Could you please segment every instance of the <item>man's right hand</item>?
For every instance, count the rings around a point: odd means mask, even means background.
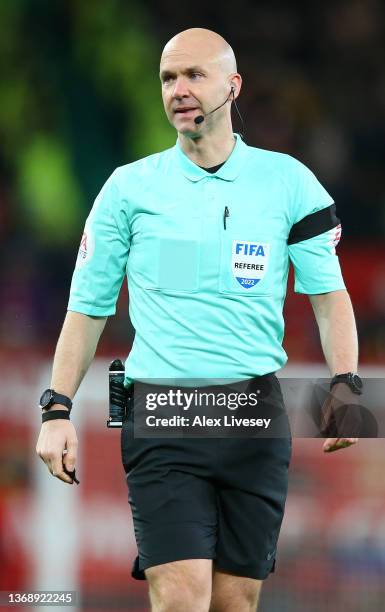
[[[56,348],[50,384],[50,388],[72,399],[75,395],[78,388],[93,359],[100,336],[107,321],[107,317],[95,317],[76,312],[68,311],[63,326]],[[73,424],[69,420],[63,419],[47,420],[42,425],[36,447],[36,451],[47,466],[52,475],[69,484],[76,482],[71,476],[65,473],[64,469],[71,473],[75,468],[78,442]],[[53,404],[49,411],[68,409],[59,404]]]
[[[36,452],[40,458],[44,461],[52,475],[69,484],[73,484],[73,479],[64,470],[64,466],[68,472],[72,472],[75,468],[78,442],[74,426],[69,420],[61,419],[47,421],[42,424],[36,447]],[[64,409],[61,405],[59,409]],[[54,408],[49,409],[54,411]]]

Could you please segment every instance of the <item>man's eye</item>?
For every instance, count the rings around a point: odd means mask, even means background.
[[[200,77],[201,75],[202,77],[201,73],[194,72],[196,73],[191,73],[191,75],[190,75],[192,79],[195,79]]]

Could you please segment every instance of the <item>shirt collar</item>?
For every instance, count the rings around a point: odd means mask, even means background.
[[[196,182],[204,178],[218,178],[227,181],[234,181],[238,175],[245,161],[248,151],[248,146],[242,140],[238,134],[234,134],[236,141],[234,148],[226,161],[216,173],[210,174],[193,162],[183,151],[177,139],[174,149],[174,157],[183,174],[190,180]]]

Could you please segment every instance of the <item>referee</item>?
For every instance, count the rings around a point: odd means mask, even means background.
[[[176,35],[164,46],[159,71],[166,116],[178,133],[175,147],[116,169],[101,190],[87,219],[72,282],[68,310],[56,349],[51,385],[42,395],[43,422],[36,449],[52,474],[68,484],[74,483],[77,448],[76,432],[69,418],[73,398],[91,362],[108,316],[113,315],[122,280],[127,273],[130,298],[130,315],[136,334],[126,365],[126,386],[131,389],[143,379],[230,379],[268,388],[271,406],[283,405],[276,373],[288,360],[282,346],[284,324],[282,312],[290,261],[295,269],[295,291],[309,295],[319,328],[323,352],[333,378],[332,383],[355,394],[362,381],[356,376],[358,353],[354,315],[335,251],[341,231],[332,199],[307,167],[290,156],[247,146],[232,130],[231,106],[240,93],[242,81],[232,49],[222,37],[209,30],[193,28]],[[253,438],[134,438],[132,410],[122,427],[122,461],[127,478],[138,552],[131,575],[148,580],[152,611],[239,612],[256,610],[262,581],[274,570],[277,543],[285,506],[291,449],[291,437]],[[322,449],[329,452],[358,442],[356,437],[328,437]]]

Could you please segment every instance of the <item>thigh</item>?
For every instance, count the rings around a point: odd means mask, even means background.
[[[228,462],[226,473],[222,475],[222,484],[218,491],[218,534],[216,562],[218,569],[225,570],[239,576],[260,580],[265,579],[270,572],[274,571],[277,544],[286,502],[288,482],[288,470],[291,453],[291,439],[272,439],[240,440],[226,441],[225,466]]]
[[[151,477],[141,480],[137,473],[132,481],[128,477],[129,499],[131,507],[135,533],[139,554],[139,569],[143,570],[152,566],[177,560],[203,558],[212,559],[215,555],[217,524],[215,491],[210,483],[198,477],[175,470],[171,470],[166,473],[154,470]]]
[[[185,441],[180,439],[163,440],[159,439],[134,439],[130,435],[122,441],[123,462],[126,474],[135,533],[139,556],[132,575],[137,578],[143,578],[143,571],[154,566],[187,559],[213,559],[215,555],[217,528],[217,509],[215,488],[207,476],[205,465],[211,461],[210,456],[206,456],[204,447],[196,440]]]

